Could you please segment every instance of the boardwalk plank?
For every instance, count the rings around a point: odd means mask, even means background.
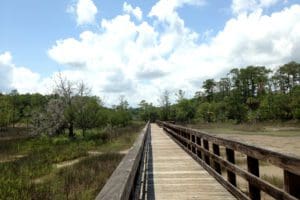
[[[148,178],[147,199],[158,199],[156,200],[165,199],[175,199],[185,200],[192,199],[220,199],[229,200],[236,199],[229,192],[212,177],[194,160],[183,150],[160,128],[155,124],[151,124],[151,147],[149,164],[148,169]]]

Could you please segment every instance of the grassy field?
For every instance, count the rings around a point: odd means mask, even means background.
[[[134,123],[127,127],[115,129],[113,132],[104,129],[100,130],[95,129],[87,132],[85,137],[81,137],[79,130],[76,139],[70,139],[65,135],[53,137],[43,136],[32,138],[17,138],[0,140],[0,199],[84,199],[94,199],[96,194],[98,193],[105,182],[121,160],[123,156],[120,152],[130,148],[139,132],[144,125],[143,123]],[[63,167],[56,167],[61,163],[68,163]]]

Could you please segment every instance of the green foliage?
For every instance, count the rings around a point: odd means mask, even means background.
[[[140,107],[139,114],[141,119],[146,122],[146,121],[151,120],[149,121],[153,122],[157,119],[158,119],[159,116],[158,109],[151,104],[153,103],[148,103],[144,100],[142,100],[139,105]]]
[[[201,119],[206,122],[211,122],[215,121],[214,104],[206,102],[200,104],[197,110],[197,118]]]
[[[233,120],[237,123],[245,122],[249,122],[253,123],[258,121],[277,120],[285,120],[300,119],[300,64],[295,62],[291,62],[279,67],[274,73],[263,66],[250,66],[243,68],[234,68],[229,72],[227,77],[222,77],[218,82],[213,79],[208,79],[203,82],[202,91],[195,92],[195,97],[191,99],[185,99],[183,90],[179,90],[176,95],[178,98],[176,103],[171,106],[170,99],[170,93],[164,92],[161,98],[161,103],[159,110],[161,120],[175,120],[179,122],[183,122],[199,120],[206,122],[212,122]],[[141,109],[145,107],[141,103]]]
[[[295,86],[292,91],[291,94],[292,92],[292,100],[290,106],[290,107],[294,109],[292,109],[293,117],[294,119],[298,119],[299,121],[300,117],[300,86]]]
[[[202,86],[205,91],[206,97],[208,102],[211,102],[213,100],[214,96],[214,92],[216,84],[217,83],[213,80],[215,79],[208,79],[204,81]]]

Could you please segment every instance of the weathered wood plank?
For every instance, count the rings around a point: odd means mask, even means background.
[[[139,164],[140,164],[144,146],[146,137],[150,130],[150,125],[148,122],[147,124],[140,134],[133,146],[130,150],[122,160],[105,185],[97,196],[95,200],[128,200],[132,192],[134,185],[134,181],[136,177],[138,170]]]
[[[288,171],[285,170],[284,173],[284,187],[285,191],[286,191],[291,194],[300,199],[300,176],[292,173]]]
[[[213,144],[213,152],[215,155],[220,156],[220,149],[218,145],[217,144]],[[217,173],[221,174],[221,167],[219,163],[215,161],[213,162],[214,164],[214,168]]]
[[[151,128],[152,163],[153,166],[151,171],[149,171],[149,178],[148,182],[149,187],[148,191],[153,191],[147,199],[154,199],[158,200],[163,199],[179,199],[183,200],[188,199],[214,199],[218,200],[235,199],[235,197],[229,192],[204,169],[190,156],[179,146],[160,128],[156,125],[152,123]],[[183,141],[195,142],[198,140],[193,136],[185,138],[181,136],[179,136],[185,139]],[[192,153],[196,147],[191,145],[186,147]],[[197,157],[195,153],[192,154]]]
[[[250,189],[250,197],[253,199],[258,199],[260,195],[258,190],[261,190],[267,193],[272,196],[276,199],[296,200],[299,194],[299,190],[298,188],[300,180],[300,176],[291,172],[287,170],[285,172],[285,188],[286,192],[282,190],[259,178],[258,164],[258,159],[252,157],[247,154],[248,156],[249,165],[248,166],[249,172],[241,168],[234,164],[234,151],[227,146],[223,144],[227,149],[227,157],[232,157],[227,160],[225,160],[221,157],[209,151],[201,146],[195,142],[189,142],[190,146],[195,146],[197,152],[199,151],[206,156],[209,156],[212,162],[218,162],[221,166],[225,167],[228,171],[238,175],[245,179],[249,182]],[[234,185],[230,184],[226,181],[213,169],[202,160],[191,152],[183,146],[182,147],[193,157],[211,174],[225,187],[235,195],[239,198],[243,199],[246,197],[236,189]],[[176,127],[173,126],[171,127],[164,125],[164,129],[171,134],[179,145],[183,142],[188,142],[185,138],[181,137],[176,131],[178,131]],[[204,137],[209,141],[212,142],[208,137]],[[203,137],[203,135],[198,135],[195,137]],[[252,195],[251,193],[252,189]]]
[[[235,151],[238,151],[259,160],[263,160],[282,168],[283,168],[295,174],[300,175],[300,158],[297,156],[293,156],[287,155],[266,149],[252,145],[251,145],[234,140],[230,139],[231,140],[224,138],[218,136],[209,134],[203,131],[201,131],[193,129],[189,129],[189,133],[190,132],[197,136],[210,141],[210,142],[227,147]],[[187,128],[182,126],[170,124],[165,124],[165,126],[181,131],[186,131]]]
[[[258,177],[259,177],[259,161],[256,159],[249,156],[247,156],[247,163],[248,171],[254,175]],[[251,183],[249,181],[249,197],[253,200],[261,200],[260,189]]]

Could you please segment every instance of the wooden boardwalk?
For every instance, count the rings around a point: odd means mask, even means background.
[[[155,124],[151,124],[151,141],[149,155],[148,168],[147,195],[147,199],[151,200],[156,199],[168,199],[177,200],[192,199],[215,200],[220,199],[224,200],[235,199],[233,196],[193,159],[160,128]]]

